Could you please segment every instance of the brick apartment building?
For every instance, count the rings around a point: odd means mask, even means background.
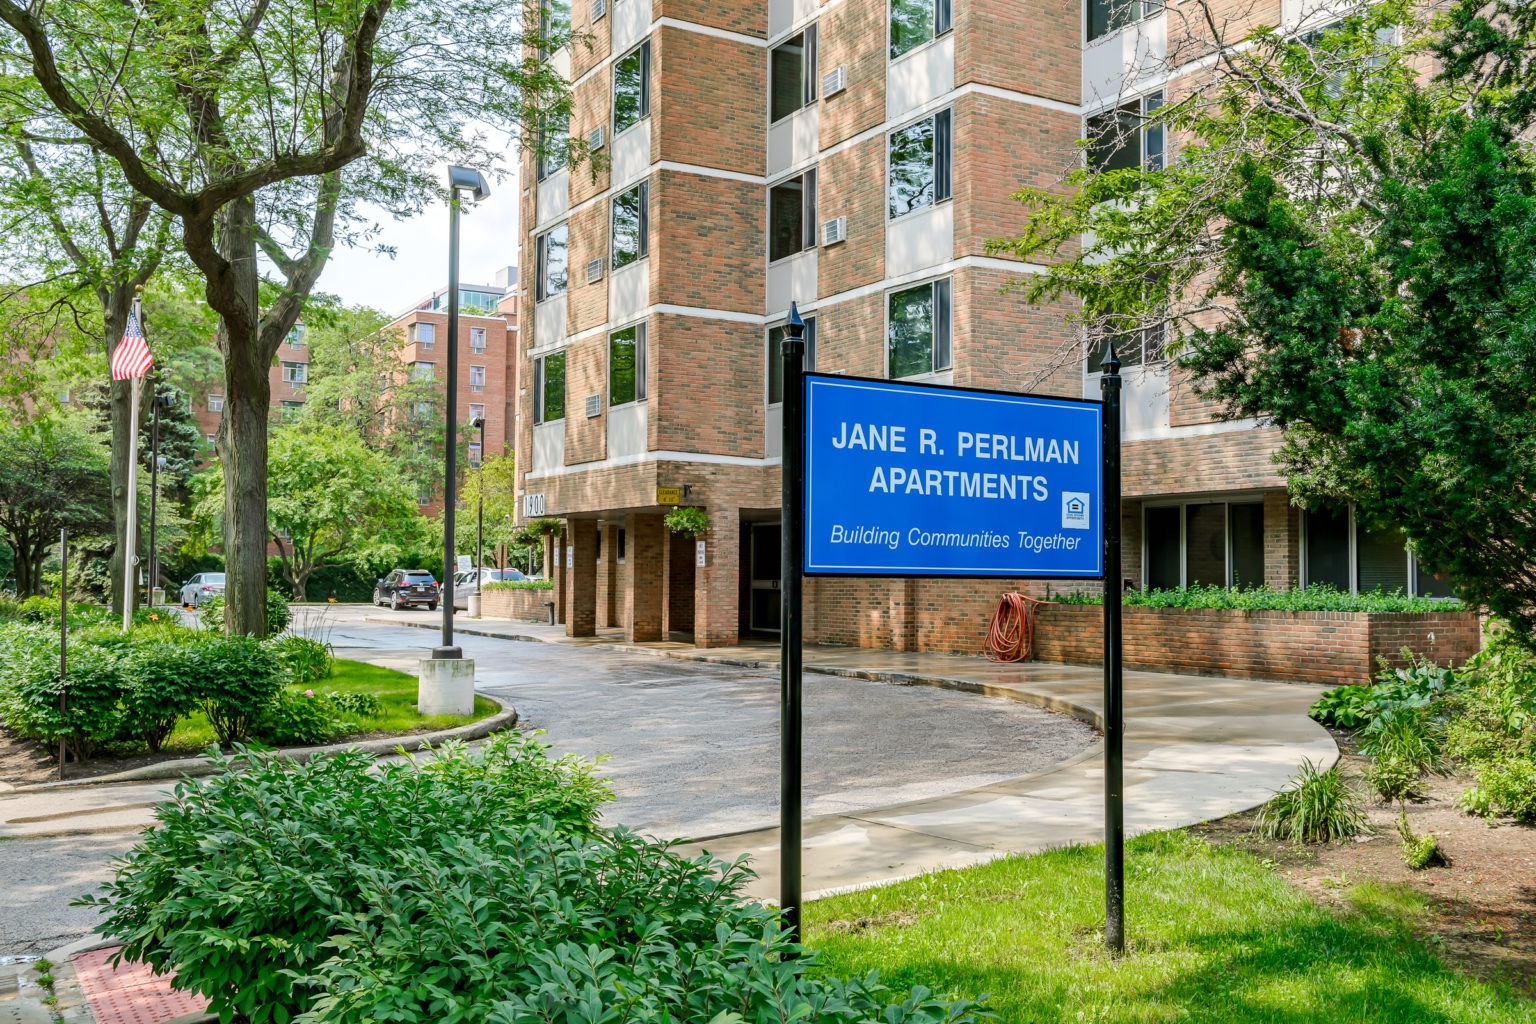
[[[1008,3],[997,0],[575,0],[571,10],[546,12],[589,39],[549,57],[573,85],[570,133],[606,158],[597,171],[524,155],[521,219],[524,294],[532,310],[517,356],[519,489],[523,514],[564,519],[555,554],[558,613],[574,635],[618,625],[635,641],[688,633],[702,647],[778,631],[780,450],[777,345],[792,298],[808,320],[808,365],[824,372],[1014,390],[1046,371],[1037,393],[1098,398],[1097,357],[1059,359],[1071,339],[1060,309],[1030,307],[999,289],[1037,267],[985,253],[985,239],[1020,233],[1026,213],[1009,195],[1021,186],[1055,187],[1092,118],[1142,113],[1159,105],[1173,75],[1155,58],[1179,50],[1184,26],[1157,3]],[[1222,422],[1160,363],[1126,351],[1124,581],[1133,586],[1331,583],[1341,588],[1443,592],[1445,586],[1417,568],[1397,537],[1357,529],[1351,510],[1307,514],[1291,506],[1271,458],[1280,436],[1257,422]],[[807,580],[806,635],[819,641],[974,653],[1003,591],[1043,592],[1045,584],[1018,580]],[[667,487],[710,515],[703,551],[663,528]],[[1161,133],[1133,130],[1120,148],[1092,156],[1107,163],[1163,160]],[[1249,17],[1267,24],[1299,25],[1295,0],[1260,0]]]

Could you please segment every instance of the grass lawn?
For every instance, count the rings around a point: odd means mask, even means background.
[[[422,716],[413,709],[417,696],[417,679],[412,675],[347,659],[335,659],[332,675],[311,687],[318,694],[334,691],[361,692],[375,694],[383,704],[383,714],[360,721],[361,731],[352,735],[398,734],[446,729],[476,721],[498,711],[492,700],[476,695],[474,715],[468,716]],[[181,721],[167,742],[165,749],[193,753],[200,752],[216,740],[212,726],[200,710]]]
[[[1427,914],[1423,898],[1405,887],[1364,884],[1346,890],[1346,913],[1320,907],[1254,856],[1175,831],[1144,836],[1129,845],[1127,857],[1127,957],[1115,961],[1102,952],[1103,848],[1074,848],[926,876],[890,886],[821,900],[806,906],[807,942],[818,954],[818,969],[837,976],[880,970],[881,981],[899,990],[914,985],[971,997],[990,992],[989,1008],[1008,1024],[1199,1022],[1246,1024],[1380,1024],[1536,1022],[1536,1004],[1523,1000],[1504,983],[1465,977],[1444,964],[1415,931]]]

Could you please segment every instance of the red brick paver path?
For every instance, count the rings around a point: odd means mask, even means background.
[[[173,990],[170,975],[156,975],[148,964],[123,962],[114,968],[108,961],[120,947],[113,947],[78,954],[70,961],[96,1024],[159,1024],[187,1014],[206,1012],[208,1000],[196,994]]]

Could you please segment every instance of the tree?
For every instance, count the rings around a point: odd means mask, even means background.
[[[268,532],[296,600],[304,600],[306,584],[312,571],[341,557],[359,554],[409,534],[420,525],[413,492],[390,462],[351,431],[337,425],[291,425],[272,434],[268,464]],[[213,489],[210,501],[198,510],[206,522],[222,521],[222,489]]]
[[[108,472],[109,452],[77,419],[54,415],[21,424],[0,418],[0,529],[14,551],[18,596],[24,597],[41,592],[43,560],[58,541],[61,527],[76,535],[87,535],[107,529],[111,523],[111,498]]]
[[[513,543],[513,523],[517,518],[516,482],[513,452],[505,452],[485,455],[481,467],[469,466],[467,459],[462,463],[466,468],[458,491],[459,497],[457,517],[456,545],[466,553],[475,554],[476,534],[474,526],[481,511],[480,498],[484,496],[483,516],[484,520],[483,545],[493,551],[496,545]]]
[[[434,171],[443,158],[494,170],[502,156],[476,124],[522,135],[540,108],[569,110],[562,84],[552,68],[533,54],[553,41],[525,38],[522,6],[479,0],[410,4],[363,0],[315,5],[289,0],[169,0],[142,8],[109,0],[80,0],[65,7],[0,1],[0,21],[11,29],[0,54],[11,74],[28,76],[47,100],[32,110],[28,129],[76,133],[115,163],[134,192],[179,219],[182,248],[203,278],[206,300],[219,317],[218,344],[224,361],[225,409],[217,444],[225,478],[226,626],[236,633],[264,634],[268,367],[318,280],[336,243],[366,239],[355,218],[364,201],[403,215],[447,194]],[[275,280],[263,295],[258,252],[274,270]]]

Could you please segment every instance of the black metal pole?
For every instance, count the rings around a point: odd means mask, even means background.
[[[794,303],[790,307],[787,335],[781,344],[783,399],[782,403],[781,584],[781,780],[780,905],[784,924],[796,940],[800,940],[802,865],[802,576],[804,479],[803,452],[804,406],[804,324]]]
[[[451,188],[450,215],[448,305],[447,323],[445,472],[444,501],[444,572],[439,595],[442,606],[442,644],[433,653],[433,658],[461,658],[463,653],[453,642],[455,539],[455,500],[457,421],[457,367],[459,287],[459,188]]]
[[[61,527],[60,534],[61,584],[60,647],[60,689],[59,708],[61,725],[65,721],[66,709],[67,654],[68,558],[68,530]],[[65,735],[61,732],[59,740],[59,780],[63,781],[65,777],[66,745]]]
[[[1121,654],[1122,599],[1121,564],[1121,390],[1120,363],[1111,345],[1102,366],[1101,384],[1103,441],[1104,639],[1105,806],[1106,948],[1115,956],[1124,952],[1124,867],[1123,756],[1124,711]]]
[[[152,402],[152,437],[151,470],[152,483],[151,490],[151,509],[148,563],[149,567],[148,596],[148,607],[154,608],[154,592],[157,580],[157,548],[156,541],[158,478],[158,427],[160,404],[159,396],[155,395]]]
[[[483,574],[483,468],[486,457],[485,442],[485,423],[483,415],[479,420],[480,442],[480,459],[478,468],[477,489],[478,494],[477,515],[476,588],[476,595],[482,595],[481,583]]]

